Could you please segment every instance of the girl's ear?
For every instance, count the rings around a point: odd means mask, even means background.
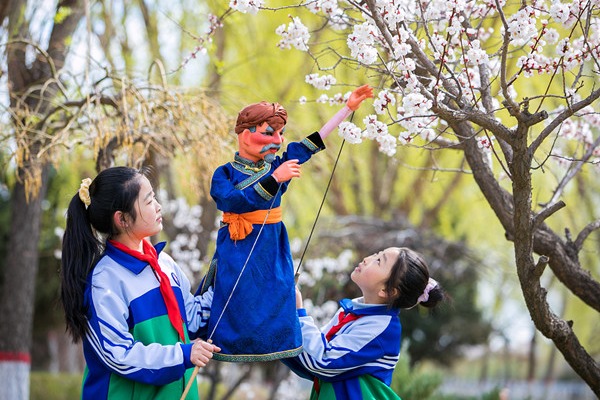
[[[126,214],[121,211],[116,211],[113,215],[113,222],[114,226],[116,226],[119,232],[126,230],[128,226],[127,217],[126,219]]]
[[[378,296],[383,299],[387,300],[390,298],[395,298],[397,297],[399,292],[397,288],[395,288],[393,289],[391,294],[386,291],[385,288],[383,288],[378,292]]]

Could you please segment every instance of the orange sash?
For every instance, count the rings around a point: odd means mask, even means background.
[[[239,214],[228,212],[223,212],[223,222],[228,224],[228,227],[231,239],[235,241],[244,239],[252,232],[253,224],[271,224],[283,221],[282,220],[282,214],[281,207],[277,207],[270,210],[258,210],[251,212]]]

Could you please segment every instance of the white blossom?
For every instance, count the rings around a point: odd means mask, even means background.
[[[478,136],[477,138],[476,136],[477,144],[478,148],[479,148],[487,152],[491,152],[491,150],[492,144],[490,139],[486,136]]]
[[[323,94],[318,97],[316,101],[318,103],[328,103],[329,101],[329,97],[325,94]]]
[[[202,207],[196,205],[190,206],[184,198],[169,199],[165,191],[161,189],[158,193],[162,207],[163,215],[168,216],[177,230],[176,236],[170,240],[170,254],[182,269],[190,273],[200,271],[203,266],[200,250],[198,249],[199,235],[203,230],[200,219],[202,212]]]
[[[404,6],[407,2],[400,0],[378,0],[376,3],[379,13],[383,16],[383,20],[390,26],[395,26],[405,21],[405,11]]]
[[[301,22],[300,18],[294,17],[288,25],[282,24],[276,29],[276,33],[283,37],[276,45],[282,49],[289,49],[294,46],[297,50],[308,51],[308,42],[310,38],[310,34],[307,27]]]
[[[380,137],[377,141],[379,145],[379,151],[388,156],[393,156],[396,152],[397,145],[398,139],[392,135],[388,134],[387,135]]]
[[[486,51],[480,48],[480,44],[479,40],[475,40],[471,42],[466,54],[465,55],[467,63],[473,65],[483,65],[488,63],[488,55]]]
[[[357,144],[362,143],[362,133],[361,129],[351,122],[347,121],[343,121],[339,126],[339,135],[345,139],[348,142],[352,144]]]
[[[405,145],[411,142],[412,141],[412,137],[409,132],[405,131],[402,131],[398,136],[398,140],[399,140],[401,144]]]
[[[229,5],[231,8],[244,13],[256,14],[260,10],[258,9],[264,5],[264,0],[230,0]]]
[[[558,22],[565,24],[569,18],[570,10],[568,5],[564,4],[559,1],[554,1],[551,7],[549,12],[551,17]]]
[[[331,75],[327,75],[319,76],[319,74],[313,73],[305,76],[305,82],[311,85],[320,90],[327,90],[331,89],[331,85],[336,85],[336,78]]]
[[[353,31],[348,37],[347,42],[348,46],[351,51],[351,55],[360,62],[369,65],[374,63],[377,59],[377,51],[374,46],[377,33],[376,27],[372,24],[368,22],[354,26]]]
[[[387,90],[383,90],[378,93],[377,98],[373,102],[373,106],[377,114],[383,114],[389,105],[394,105],[396,101],[395,97],[392,92]]]
[[[419,136],[426,142],[430,142],[434,140],[436,136],[435,131],[432,129],[428,128],[424,128],[419,130]]]
[[[313,0],[306,3],[306,8],[314,14],[321,13],[325,15],[328,19],[328,24],[335,30],[341,30],[347,28],[349,22],[348,18],[342,9],[338,5],[338,0]]]
[[[378,120],[376,115],[370,115],[365,117],[363,121],[365,125],[365,131],[363,137],[374,140],[379,140],[384,137],[388,135],[388,129],[386,124]]]
[[[514,14],[508,21],[508,30],[512,44],[515,46],[521,46],[530,42],[538,33],[536,26],[536,18],[539,13],[531,6],[526,6]]]
[[[552,28],[547,28],[544,36],[548,44],[555,44],[559,41],[560,36],[557,30]]]

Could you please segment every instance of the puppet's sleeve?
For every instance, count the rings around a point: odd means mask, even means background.
[[[324,139],[344,120],[353,112],[348,106],[345,106],[332,117],[319,131],[320,137]]]
[[[300,164],[301,164],[307,161],[315,154],[325,149],[326,147],[319,133],[320,132],[315,132],[298,142],[293,142],[288,145],[286,151],[278,161],[282,162],[291,159],[298,159]]]

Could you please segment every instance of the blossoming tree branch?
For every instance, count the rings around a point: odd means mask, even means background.
[[[383,154],[393,157],[400,145],[463,153],[476,183],[514,246],[516,270],[526,304],[536,328],[551,340],[576,372],[600,397],[600,367],[580,341],[577,321],[567,321],[555,314],[547,300],[547,289],[543,287],[540,279],[547,266],[567,290],[596,312],[600,311],[600,283],[587,271],[593,267],[581,265],[580,254],[586,241],[600,226],[597,218],[571,232],[567,227],[552,229],[545,221],[567,206],[577,208],[576,204],[565,204],[565,192],[583,172],[597,173],[600,160],[600,117],[598,113],[600,33],[599,0],[541,0],[510,2],[499,0],[373,0],[356,1],[315,0],[296,5],[273,6],[264,0],[230,0],[230,10],[248,14],[247,18],[260,18],[260,13],[279,11],[290,19],[276,30],[281,39],[276,45],[284,51],[301,51],[314,61],[314,71],[305,77],[307,83],[327,93],[345,83],[355,86],[360,82],[336,82],[335,69],[346,67],[362,70],[378,90],[372,114],[355,123],[343,122],[339,132],[350,144],[374,140]],[[544,191],[546,197],[534,205],[532,199],[532,176],[543,169],[557,176],[555,186]],[[337,41],[311,42],[312,33],[324,27]],[[322,94],[317,102],[342,103],[347,93]]]

